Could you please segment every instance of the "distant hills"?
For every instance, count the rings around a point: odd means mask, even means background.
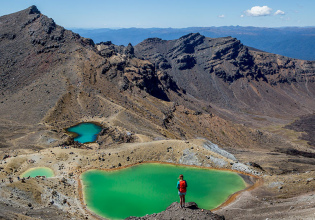
[[[249,27],[233,26],[225,26],[223,27],[198,27],[182,28],[178,29],[174,28],[135,28],[113,29],[106,28],[102,29],[71,29],[75,32],[84,37],[93,39],[95,43],[110,41],[117,45],[128,45],[128,43],[135,45],[141,42],[145,39],[155,37],[161,38],[164,40],[172,40],[177,39],[184,35],[191,33],[199,33],[207,37],[215,38],[222,37],[231,36],[240,40],[243,44],[268,52],[283,55],[288,57],[306,60],[315,60],[315,27],[294,27],[272,28]]]

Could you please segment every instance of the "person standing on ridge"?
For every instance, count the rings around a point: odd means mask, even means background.
[[[186,189],[188,185],[187,184],[186,180],[183,180],[183,176],[182,173],[179,177],[179,181],[177,183],[178,194],[180,197],[180,207],[183,208],[185,207],[185,201]]]

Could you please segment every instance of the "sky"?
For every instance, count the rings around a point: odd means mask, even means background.
[[[153,27],[166,28],[205,27],[220,26],[253,26],[260,27],[315,26],[315,0],[88,0],[8,0],[0,0],[0,16],[16,12],[27,8],[32,5],[36,5],[42,14],[54,19],[57,24],[67,28],[128,28],[132,27],[141,28],[149,28]]]

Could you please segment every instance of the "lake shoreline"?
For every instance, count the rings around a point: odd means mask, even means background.
[[[98,167],[93,168],[83,169],[78,175],[78,185],[79,195],[82,207],[90,214],[98,219],[107,219],[103,217],[98,215],[86,206],[84,198],[85,198],[84,188],[84,184],[83,186],[81,176],[84,172],[91,170],[101,170],[109,172],[124,169],[135,166],[143,164],[154,164],[152,163],[161,164],[166,164],[176,166],[180,166],[196,168],[202,169],[213,170],[226,171],[236,173],[241,177],[244,182],[246,186],[246,188],[237,192],[236,192],[229,196],[227,200],[217,207],[213,209],[209,210],[211,211],[215,211],[220,209],[226,206],[231,203],[242,193],[246,191],[252,190],[262,185],[263,181],[261,177],[251,174],[246,173],[241,171],[224,168],[216,168],[199,166],[195,165],[177,164],[168,162],[156,161],[143,161],[124,166],[112,168],[96,168]]]

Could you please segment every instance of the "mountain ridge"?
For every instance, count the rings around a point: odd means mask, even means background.
[[[92,38],[97,43],[104,41],[111,41],[116,44],[121,45],[128,45],[128,43],[135,45],[147,38],[157,37],[167,40],[173,40],[189,33],[196,33],[198,32],[207,37],[215,38],[231,36],[240,40],[244,44],[260,50],[293,58],[307,60],[315,60],[314,45],[315,27],[287,27],[273,28],[253,27],[231,26],[223,26],[221,27],[200,27],[178,28],[135,28],[107,29],[80,29],[72,28],[73,31],[85,37]]]
[[[158,70],[168,73],[180,87],[195,97],[210,103],[214,106],[239,113],[243,111],[250,112],[256,112],[256,114],[272,116],[277,112],[282,112],[281,115],[290,117],[297,114],[306,114],[314,109],[314,86],[307,87],[309,83],[313,85],[315,77],[314,71],[315,62],[299,60],[259,51],[253,50],[245,46],[238,40],[232,37],[218,38],[208,38],[203,36],[198,33],[192,33],[175,40],[166,41],[156,38],[150,38],[135,46],[135,55],[141,58],[149,60],[156,65]],[[300,100],[309,100],[310,107],[306,107],[303,103],[298,104]],[[287,89],[299,85],[297,91]],[[287,97],[288,92],[293,93]]]

